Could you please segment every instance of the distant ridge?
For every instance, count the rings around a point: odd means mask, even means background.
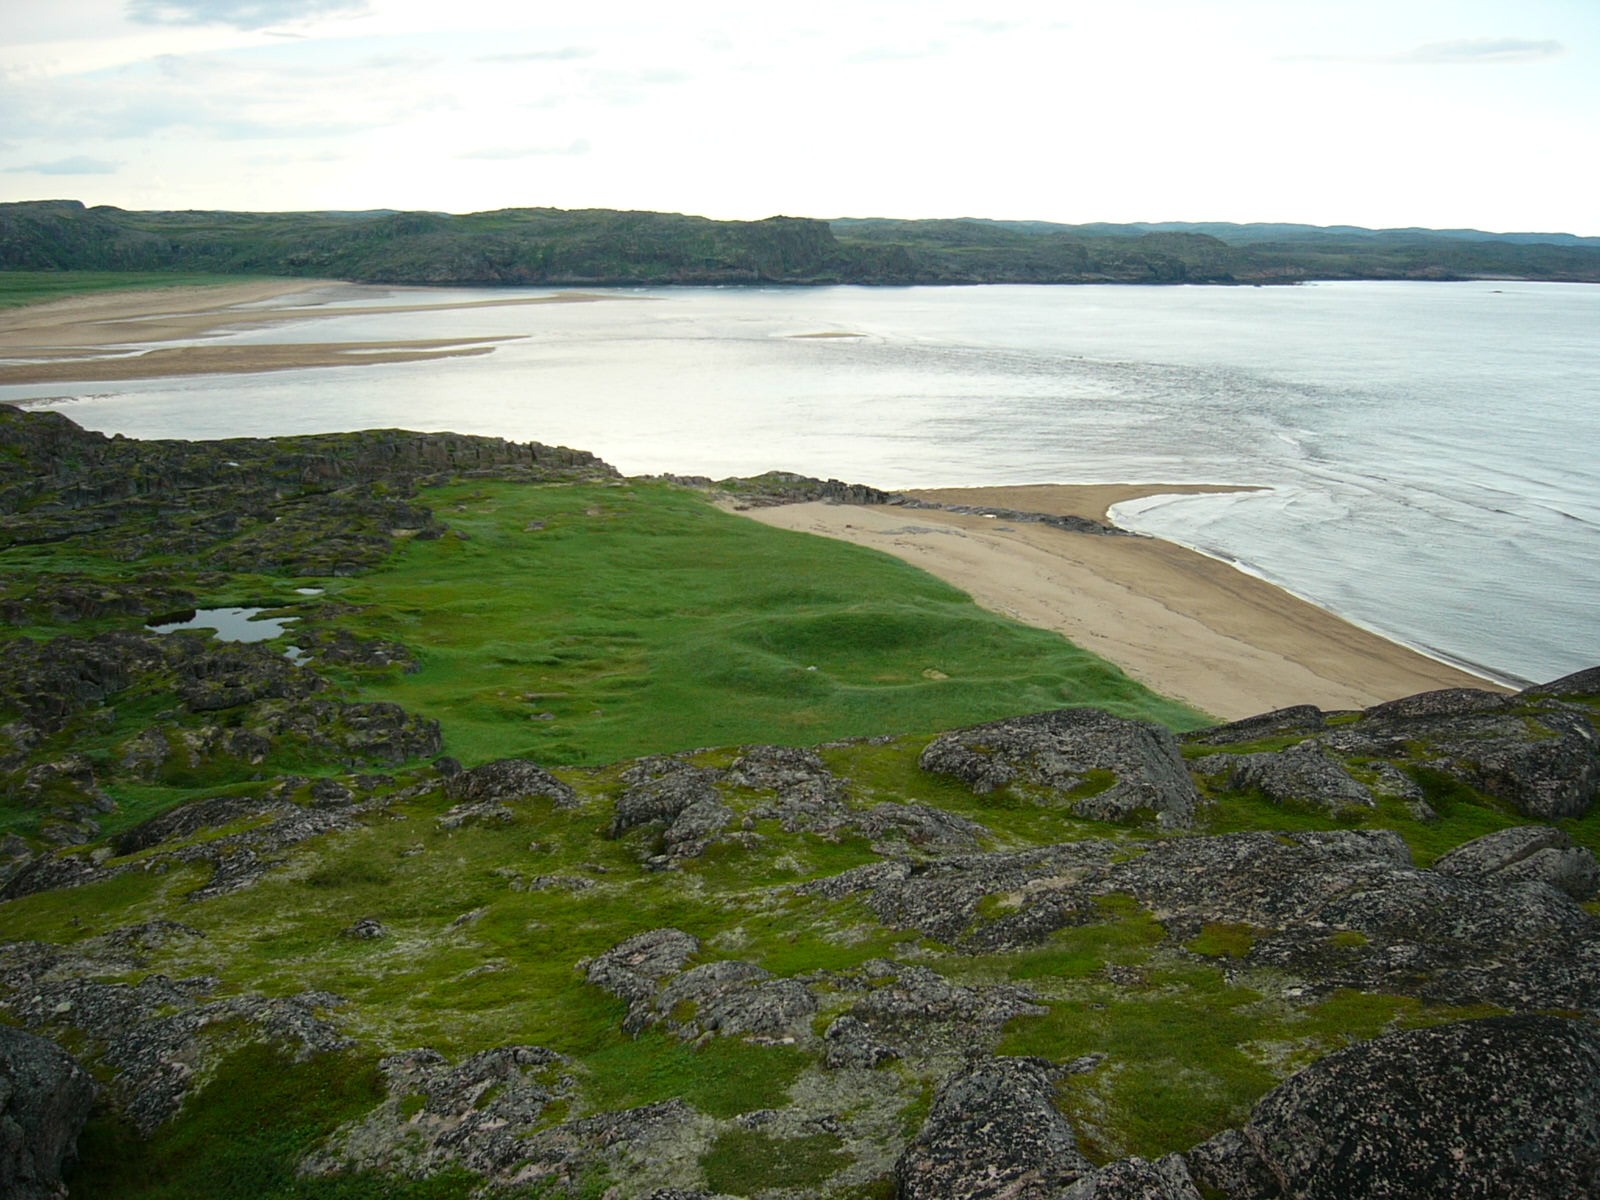
[[[1371,228],[1351,225],[1319,226],[1299,223],[1149,222],[1067,224],[1028,220],[1000,220],[988,218],[961,218],[970,222],[996,225],[1026,233],[1073,233],[1084,236],[1132,236],[1152,232],[1196,233],[1214,237],[1236,245],[1267,241],[1347,239],[1352,238],[1383,239],[1400,241],[1421,238],[1464,241],[1497,242],[1519,245],[1576,245],[1600,247],[1600,238],[1561,232],[1493,232],[1474,229],[1435,229],[1420,227]],[[858,219],[836,219],[835,225],[863,223]]]
[[[487,285],[856,284],[1265,284],[1348,279],[1458,280],[1480,278],[1600,283],[1600,239],[1561,234],[1184,222],[1066,225],[1040,221],[769,218],[757,221],[718,221],[682,214],[594,209],[517,208],[466,214],[394,211],[267,213],[208,211],[136,212],[64,199],[0,204],[0,270],[176,272],[318,277],[391,284]]]

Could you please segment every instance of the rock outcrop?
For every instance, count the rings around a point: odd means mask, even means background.
[[[1463,1022],[1393,1034],[1332,1054],[1292,1077],[1261,1100],[1244,1129],[1221,1134],[1185,1155],[1196,1180],[1231,1200],[1265,1200],[1291,1196],[1312,1200],[1498,1200],[1512,1195],[1530,1200],[1560,1200],[1600,1194],[1600,1033],[1589,1023],[1556,1017],[1528,1015]]]
[[[89,1113],[96,1088],[87,1072],[67,1053],[51,1041],[0,1024],[0,1195],[12,1200],[54,1200],[67,1194],[62,1177],[75,1161],[78,1136]]]
[[[1050,1200],[1092,1167],[1078,1149],[1074,1131],[1055,1106],[1051,1063],[1026,1058],[995,1058],[978,1061],[941,1082],[927,1120],[895,1164],[897,1195],[904,1200],[945,1200],[956,1196],[977,1200]]]
[[[987,723],[943,734],[928,745],[918,762],[922,769],[959,778],[980,795],[1004,787],[1046,805],[1058,806],[1090,819],[1145,822],[1166,829],[1187,828],[1201,799],[1189,776],[1172,733],[1158,726],[1116,717],[1096,709],[1067,709]]]

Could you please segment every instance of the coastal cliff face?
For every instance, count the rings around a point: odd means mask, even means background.
[[[1215,227],[1230,240],[1206,232],[965,220],[823,220],[777,216],[757,221],[722,221],[671,213],[523,208],[459,215],[427,212],[323,213],[134,212],[68,200],[0,204],[0,270],[181,271],[337,278],[370,283],[484,285],[838,284],[1279,283],[1313,279],[1454,279],[1484,277],[1600,282],[1600,248],[1577,239],[1533,244],[1428,231],[1296,231],[1288,227]]]
[[[1336,714],[1305,706],[1195,729],[1075,706],[930,731],[688,747],[579,767],[506,753],[458,757],[458,713],[487,702],[481,689],[421,712],[371,697],[383,681],[442,672],[451,651],[420,636],[419,612],[337,591],[409,553],[440,563],[465,550],[466,504],[440,482],[464,479],[484,496],[628,486],[592,455],[488,439],[392,432],[217,443],[141,443],[89,434],[60,417],[0,408],[0,612],[10,624],[0,665],[0,1059],[0,1183],[22,1195],[71,1195],[787,1197],[1567,1197],[1600,1192],[1599,667],[1513,695],[1457,688]],[[274,588],[297,632],[252,643],[146,628],[144,621]],[[745,495],[824,494],[881,503],[881,493],[778,474],[727,485]],[[556,646],[595,674],[637,671],[631,642]],[[615,555],[618,516],[594,507],[585,536]],[[520,719],[538,723],[560,699],[537,694]],[[815,604],[804,588],[762,602]]]

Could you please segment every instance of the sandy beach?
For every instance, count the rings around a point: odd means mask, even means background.
[[[1147,537],[1111,537],[1067,532],[1043,525],[899,506],[848,506],[818,502],[748,510],[744,515],[770,525],[832,537],[892,554],[966,591],[982,606],[1032,625],[1052,629],[1107,659],[1155,690],[1223,719],[1234,719],[1293,704],[1310,703],[1329,710],[1357,708],[1425,690],[1459,686],[1501,688],[1351,624],[1262,580],[1175,544]],[[996,507],[1107,520],[1107,508],[1121,501],[1162,494],[1236,491],[1236,487],[1181,484],[1051,485],[910,491],[908,495],[940,503]]]
[[[144,379],[180,375],[243,373],[311,367],[354,366],[490,353],[501,338],[421,339],[399,341],[260,344],[160,345],[216,337],[220,334],[349,315],[351,310],[316,301],[318,294],[346,298],[366,292],[377,298],[392,293],[392,288],[314,279],[273,279],[208,286],[189,286],[94,293],[0,311],[0,361],[0,384]],[[600,301],[611,297],[587,293],[561,292],[532,297],[510,296],[485,300],[362,306],[362,313],[399,313]],[[282,297],[306,294],[311,303],[280,307],[254,307]]]

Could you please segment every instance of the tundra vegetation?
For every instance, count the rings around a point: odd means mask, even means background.
[[[896,560],[726,515],[696,486],[623,477],[581,450],[399,431],[205,443],[109,440],[53,415],[0,408],[0,821],[0,1067],[25,1030],[75,1055],[96,1086],[57,1071],[87,1125],[60,1168],[74,1197],[594,1197],[1269,1196],[1283,1179],[1303,1195],[1579,1194],[1600,1164],[1592,1091],[1600,997],[1600,929],[1595,920],[1600,673],[1587,672],[1517,695],[1439,692],[1348,714],[1296,708],[1225,726],[1155,695],[1058,637],[1009,623]],[[166,626],[231,607],[281,621],[248,643]],[[1402,1101],[1385,1089],[1419,1063],[1438,1063],[1436,1089]],[[1351,1193],[1333,1167],[1353,1136],[1375,1176]],[[771,479],[728,484],[748,504],[770,498]],[[1538,1162],[1517,1150],[1548,1117]],[[783,476],[783,495],[833,487]]]
[[[521,208],[466,214],[423,212],[138,212],[65,200],[0,204],[0,272],[189,272],[327,278],[387,284],[530,285],[793,283],[890,285],[1011,283],[1262,284],[1318,279],[1433,279],[1512,278],[1600,282],[1600,241],[1568,235],[1493,235],[1476,231],[1380,230],[1273,225],[1063,225],[1044,222],[969,220],[825,220],[777,216],[757,221],[718,221],[675,213]]]

